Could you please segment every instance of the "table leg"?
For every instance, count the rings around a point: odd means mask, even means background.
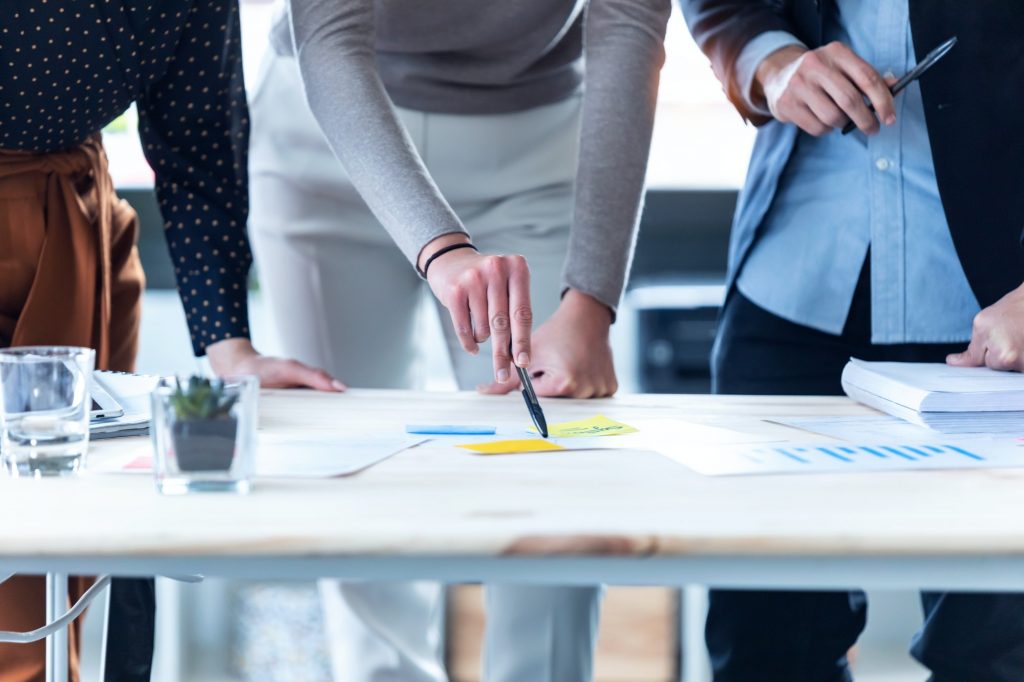
[[[66,627],[58,630],[46,638],[46,682],[67,682],[68,672],[68,632]],[[64,614],[68,607],[68,574],[48,573],[46,577],[46,591],[47,595],[46,612],[46,622],[51,623]]]

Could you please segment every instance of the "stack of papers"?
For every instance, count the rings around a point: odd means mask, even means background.
[[[873,362],[851,359],[845,368],[842,377],[843,390],[854,400],[910,422],[949,434],[1024,434],[1024,374],[998,371],[987,368],[952,367],[941,363],[915,363]]]
[[[90,438],[97,439],[148,435],[151,416],[150,395],[160,381],[160,377],[101,371],[95,371],[94,378],[118,403],[124,409],[124,414],[119,418],[92,422],[90,426]]]

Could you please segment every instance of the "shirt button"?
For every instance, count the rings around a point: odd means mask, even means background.
[[[890,162],[887,158],[881,157],[876,160],[875,164],[876,168],[880,171],[886,171],[890,166]]]

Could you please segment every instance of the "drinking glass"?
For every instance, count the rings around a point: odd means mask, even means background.
[[[94,364],[94,350],[86,348],[59,346],[26,346],[0,350],[0,449],[6,469],[13,475],[31,477],[73,475],[84,468],[89,439],[91,401],[89,386]]]

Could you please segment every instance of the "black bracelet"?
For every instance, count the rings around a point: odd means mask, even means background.
[[[436,259],[445,254],[458,249],[466,248],[470,248],[477,252],[480,252],[472,243],[464,242],[449,245],[440,249],[434,253],[428,258],[419,274],[422,278],[426,279],[428,271],[430,266]]]

